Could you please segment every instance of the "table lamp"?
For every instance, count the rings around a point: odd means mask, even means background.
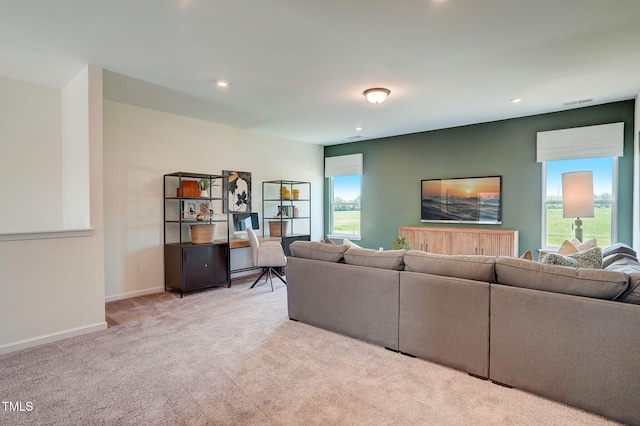
[[[589,217],[594,217],[593,180],[591,171],[582,171],[578,172],[570,172],[562,174],[563,218],[576,218],[575,222],[575,238],[582,242],[583,240],[582,218]]]

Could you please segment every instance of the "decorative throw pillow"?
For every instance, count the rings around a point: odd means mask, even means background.
[[[601,248],[596,246],[592,248],[573,254],[566,256],[573,259],[578,263],[578,267],[583,268],[598,269],[602,269],[603,261],[602,252]]]
[[[358,245],[345,238],[344,240],[343,238],[343,245],[345,245],[351,248],[363,248]]]
[[[566,256],[572,254],[577,253],[580,251],[571,241],[565,240],[562,244],[558,251],[558,254]]]
[[[329,244],[335,244],[335,242],[329,238],[328,238],[324,240],[321,240],[321,242]]]
[[[596,239],[591,239],[584,242],[580,242],[578,239],[574,238],[571,242],[577,249],[580,253],[580,251],[584,251],[591,248],[597,247],[597,243]]]
[[[549,253],[542,259],[541,263],[562,266],[577,268],[578,266],[578,261],[567,256],[562,255],[558,253]]]
[[[532,260],[533,260],[533,256],[531,250],[528,250],[520,256],[521,259]]]

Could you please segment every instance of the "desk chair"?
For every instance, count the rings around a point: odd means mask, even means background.
[[[275,274],[282,282],[286,284],[285,279],[273,268],[286,266],[287,260],[280,242],[267,240],[260,243],[257,236],[252,228],[247,228],[247,232],[251,248],[253,265],[262,268],[263,272],[253,284],[250,288],[253,288],[262,278],[266,274],[268,274],[268,280],[271,286],[273,292],[272,274]],[[265,283],[268,281],[265,278]]]

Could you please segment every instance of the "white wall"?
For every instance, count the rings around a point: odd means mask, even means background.
[[[62,120],[62,189],[63,211],[63,229],[81,229],[90,227],[89,200],[89,111],[88,107],[89,97],[89,89],[90,67],[87,66],[61,90]]]
[[[188,172],[220,174],[224,169],[252,172],[252,209],[261,213],[261,182],[267,180],[286,179],[310,181],[312,188],[312,239],[319,240],[322,235],[323,147],[267,136],[213,123],[165,113],[106,100],[104,104],[104,155],[105,245],[106,291],[107,301],[164,290],[163,243],[163,174],[181,171]],[[249,261],[248,253],[234,250],[232,258]]]
[[[89,121],[88,155],[91,220],[93,231],[86,236],[16,241],[0,241],[0,354],[100,329],[106,328],[104,302],[104,241],[102,191],[102,74],[100,69],[90,69],[88,76],[88,100],[85,100]],[[54,197],[42,193],[42,187],[37,188],[33,198],[37,199],[46,215],[51,202],[61,213],[61,168],[60,91],[57,92],[57,102],[52,102],[52,92],[21,83],[2,81],[16,91],[12,95],[17,103],[28,102],[20,98],[24,95],[36,110],[42,108],[42,117],[50,114],[58,120],[58,125],[50,123],[44,133],[58,131],[56,136],[24,132],[20,142],[28,145],[29,149],[16,151],[13,146],[15,139],[0,138],[0,150],[16,154],[7,164],[16,172],[10,178],[45,180],[49,177],[43,170],[57,170],[59,175],[50,177],[55,183]],[[4,109],[0,115],[0,119],[5,120],[8,115],[12,119],[36,126],[31,109],[25,109],[19,114]],[[62,228],[61,214],[44,229]],[[0,190],[3,200],[7,200],[6,191],[12,191],[4,185]],[[41,159],[44,152],[58,152]],[[40,161],[33,161],[29,154],[37,156]],[[49,112],[42,106],[45,102],[49,107]],[[29,196],[27,187],[22,190]]]
[[[59,90],[3,78],[0,78],[0,233],[62,229],[61,134],[61,103]]]

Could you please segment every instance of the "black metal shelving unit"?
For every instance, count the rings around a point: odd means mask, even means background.
[[[164,203],[163,210],[164,236],[165,291],[172,290],[180,291],[181,298],[185,292],[223,285],[231,286],[230,272],[229,229],[229,211],[227,203],[225,178],[221,175],[179,172],[164,175],[163,183]],[[214,236],[223,235],[210,242],[194,244],[191,240],[191,226],[200,226],[203,225],[216,225]],[[201,180],[209,181],[208,189],[203,194],[183,194],[183,182],[188,181],[199,181]],[[196,220],[197,214],[203,214],[202,220]],[[218,225],[225,230],[220,231]]]
[[[291,180],[276,180],[272,181],[263,181],[262,186],[262,230],[263,236],[281,236],[285,255],[290,256],[289,244],[297,240],[303,240],[310,241],[311,221],[311,183],[307,182]],[[270,222],[276,222],[275,225],[269,225]],[[274,226],[275,234],[271,231]],[[288,190],[289,197],[285,194]]]

